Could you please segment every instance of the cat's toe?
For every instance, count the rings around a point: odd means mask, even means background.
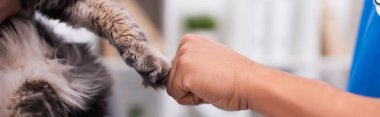
[[[138,72],[143,78],[144,79],[143,84],[145,86],[150,86],[154,88],[155,89],[160,88],[164,88],[166,87],[169,75],[169,74],[171,67],[170,63],[169,63],[164,60],[160,59],[160,60],[153,63],[151,67],[154,68],[149,71],[145,72],[139,71]]]

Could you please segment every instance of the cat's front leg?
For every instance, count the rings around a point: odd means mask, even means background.
[[[145,86],[150,86],[157,88],[165,87],[171,66],[170,63],[165,60],[157,52],[156,54],[147,41],[147,37],[137,25],[136,23],[131,20],[126,11],[107,0],[31,0],[34,1],[38,1],[39,5],[36,7],[44,14],[52,18],[55,18],[68,23],[75,27],[84,27],[94,32],[99,35],[109,39],[109,41],[118,51],[127,64],[135,69],[144,79]]]
[[[77,9],[73,8],[71,11],[73,18],[77,17],[78,19],[70,20],[73,25],[81,24],[85,23],[82,21],[89,22],[85,20],[88,20],[89,18],[94,25],[89,26],[93,31],[108,38],[110,43],[116,48],[124,60],[127,64],[135,69],[144,79],[143,85],[147,86],[151,86],[155,88],[165,87],[171,66],[164,58],[149,45],[147,37],[134,21],[128,16],[126,11],[119,7],[113,4],[107,0],[86,0],[82,3],[78,3]]]

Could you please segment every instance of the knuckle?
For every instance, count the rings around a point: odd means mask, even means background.
[[[186,78],[184,79],[183,80],[183,84],[184,86],[182,87],[193,87],[191,86],[192,82],[191,80],[192,80],[190,76],[188,74],[184,74],[183,78],[184,77]]]
[[[182,66],[186,66],[186,65],[190,64],[191,61],[186,57],[183,56],[178,59],[178,64]]]
[[[199,37],[195,34],[186,34],[185,36],[184,34],[182,41],[189,41],[197,38]]]
[[[204,39],[204,37],[200,35],[194,34],[187,34],[184,36],[183,37],[181,41],[182,44],[193,42],[196,42]]]
[[[185,45],[181,46],[181,47],[179,51],[180,55],[183,55],[189,52],[191,49],[190,45]]]

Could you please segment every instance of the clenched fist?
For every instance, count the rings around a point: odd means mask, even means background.
[[[348,93],[320,81],[307,79],[256,63],[252,61],[224,46],[198,35],[187,35],[182,39],[177,53],[173,61],[173,68],[169,76],[168,89],[168,94],[172,96],[178,103],[185,105],[196,105],[204,103],[209,103],[214,105],[219,108],[232,111],[249,109],[254,110],[267,116],[278,117],[356,117],[361,116],[365,117],[380,116],[380,100],[378,99],[363,97]]]
[[[170,95],[181,104],[188,105],[195,105],[203,103],[210,103],[219,108],[226,110],[241,110],[248,109],[247,104],[246,84],[250,80],[246,77],[242,76],[246,70],[252,71],[256,65],[250,60],[242,56],[230,49],[222,45],[198,35],[187,35],[182,39],[177,53],[173,61],[173,68],[170,75],[168,86],[168,94]]]

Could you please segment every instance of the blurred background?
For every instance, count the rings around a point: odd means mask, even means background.
[[[205,35],[233,49],[257,62],[309,78],[322,80],[344,89],[347,81],[360,17],[362,4],[362,0],[113,0],[126,9],[136,22],[144,29],[153,45],[166,55],[169,61],[174,56],[180,39],[184,34],[193,33]],[[230,112],[219,110],[209,105],[205,105],[194,107],[185,107],[178,104],[163,91],[154,91],[150,89],[144,89],[141,85],[142,80],[135,71],[125,65],[111,46],[106,41],[102,41],[85,29],[73,30],[65,25],[52,22],[57,24],[55,31],[73,41],[81,43],[90,42],[94,47],[94,51],[103,56],[105,62],[115,79],[114,91],[110,101],[110,112],[113,117],[260,117],[261,115],[250,111]]]

